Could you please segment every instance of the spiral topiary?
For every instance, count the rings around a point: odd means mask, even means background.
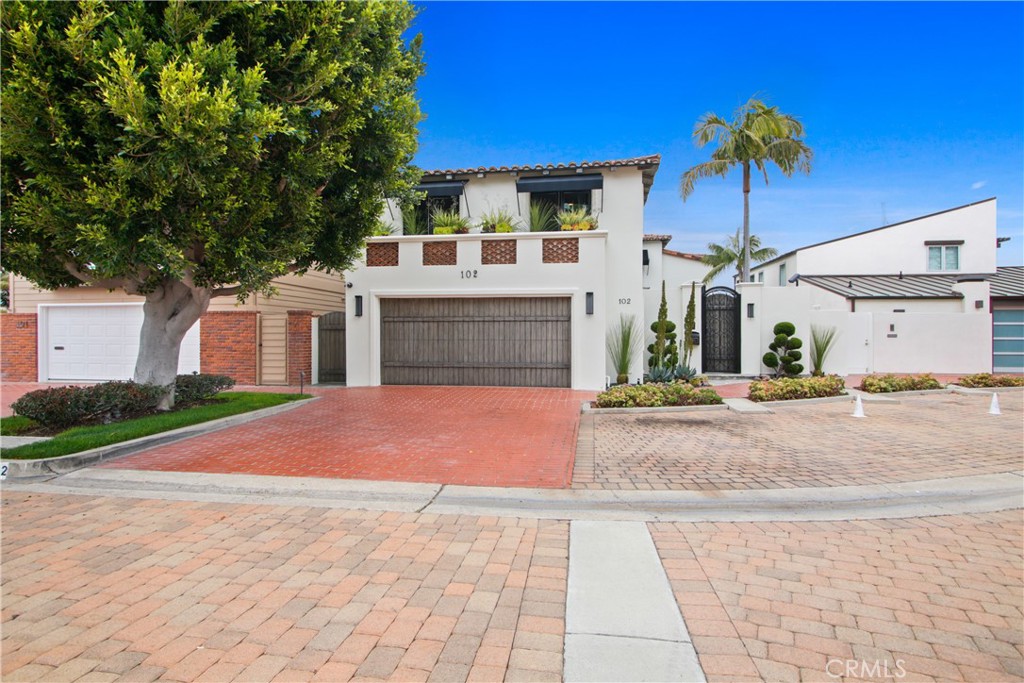
[[[763,364],[774,371],[775,377],[796,376],[802,373],[805,368],[798,362],[802,357],[802,353],[798,350],[803,344],[802,340],[794,336],[796,329],[792,323],[780,322],[773,329],[774,339],[769,345],[769,352],[764,355],[762,359]]]

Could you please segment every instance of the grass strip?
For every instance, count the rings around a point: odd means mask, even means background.
[[[75,427],[58,434],[50,440],[2,450],[0,454],[5,459],[19,460],[51,458],[75,453],[235,415],[280,405],[310,396],[301,394],[250,392],[226,392],[218,395],[216,402],[176,411],[151,415],[112,424]],[[3,432],[8,435],[7,427],[9,418],[3,418]]]

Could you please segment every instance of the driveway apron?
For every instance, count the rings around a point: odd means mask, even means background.
[[[319,401],[288,413],[128,456],[103,466],[108,468],[383,480],[488,486],[558,488],[567,486],[571,478],[581,402],[593,397],[592,393],[558,389],[480,387],[389,387],[324,389]]]

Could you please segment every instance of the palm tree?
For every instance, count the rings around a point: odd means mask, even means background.
[[[690,196],[698,179],[716,176],[725,177],[732,167],[741,166],[743,170],[744,213],[743,218],[743,249],[745,257],[742,261],[741,281],[748,282],[751,245],[749,218],[749,202],[751,166],[755,167],[764,174],[766,185],[768,184],[767,163],[772,162],[788,177],[798,170],[809,174],[813,152],[802,140],[804,132],[803,125],[793,116],[780,112],[777,107],[770,107],[759,100],[752,98],[738,109],[731,123],[713,113],[705,114],[695,126],[693,135],[699,148],[717,139],[718,146],[712,154],[712,160],[696,165],[683,173],[680,180],[680,192],[684,201]]]
[[[722,245],[711,243],[707,244],[708,253],[702,257],[702,263],[713,267],[702,280],[705,284],[709,283],[730,266],[735,266],[738,278],[742,277],[744,269],[744,251],[741,239],[741,229],[737,228],[736,233],[728,238],[726,244]],[[778,253],[775,248],[761,246],[760,238],[755,235],[750,235],[749,243],[751,257],[754,263],[759,263],[775,257]]]

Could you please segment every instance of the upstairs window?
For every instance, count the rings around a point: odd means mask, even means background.
[[[591,194],[590,190],[568,190],[566,191],[540,192],[531,193],[531,203],[544,203],[553,206],[556,212],[577,210],[582,209],[589,212],[591,208]]]
[[[434,197],[428,197],[422,202],[416,206],[417,220],[417,225],[422,226],[426,226],[426,234],[433,234],[433,216],[435,212],[441,210],[459,212],[460,208],[459,196],[438,196]]]
[[[959,245],[930,245],[928,248],[928,271],[959,271]]]
[[[778,286],[783,287],[787,286],[787,264],[784,263],[779,266]]]

